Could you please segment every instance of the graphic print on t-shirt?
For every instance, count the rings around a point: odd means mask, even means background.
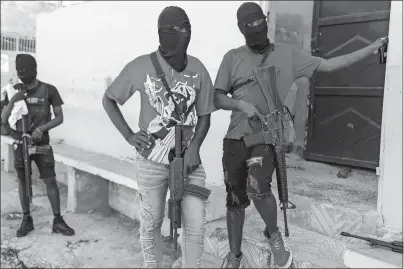
[[[195,126],[197,122],[197,118],[194,105],[186,116],[187,117],[180,116],[175,113],[175,107],[173,100],[177,103],[179,107],[184,107],[186,112],[194,102],[196,98],[195,83],[195,79],[199,77],[197,73],[192,74],[191,72],[183,73],[174,77],[174,72],[170,72],[173,78],[173,83],[170,83],[168,77],[167,79],[173,98],[170,95],[166,90],[160,78],[158,78],[153,75],[147,74],[145,83],[144,81],[145,92],[148,97],[150,105],[156,110],[157,114],[155,118],[151,120],[147,129],[150,134],[155,134],[153,135],[159,138],[155,141],[155,146],[147,159],[157,162],[168,164],[168,152],[175,147],[175,128],[172,127],[178,124]]]

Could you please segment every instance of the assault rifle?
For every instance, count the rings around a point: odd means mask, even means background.
[[[288,143],[288,133],[286,132],[290,123],[278,92],[276,85],[276,71],[274,66],[264,66],[253,70],[253,73],[258,85],[266,100],[270,113],[267,117],[266,130],[261,133],[245,136],[244,141],[247,147],[262,144],[271,144],[275,147],[276,163],[276,175],[278,192],[281,210],[283,210],[285,230],[285,236],[289,238],[289,234],[286,210],[289,209],[295,209],[296,207],[293,203],[289,201],[288,195],[287,174],[285,154]]]
[[[14,142],[17,144],[22,144],[22,149],[24,164],[24,171],[26,186],[26,192],[29,199],[30,203],[32,203],[32,198],[33,194],[32,189],[32,180],[31,175],[32,169],[30,156],[36,154],[45,154],[49,151],[50,147],[49,145],[39,146],[33,145],[32,138],[29,133],[30,126],[29,120],[27,115],[23,115],[21,120],[22,122],[22,142],[18,141]],[[25,93],[25,97],[27,97],[27,93]]]
[[[182,211],[181,206],[182,198],[184,194],[189,194],[200,198],[201,200],[206,201],[210,195],[211,191],[207,188],[192,184],[189,184],[189,179],[184,179],[184,170],[183,153],[184,149],[183,132],[184,125],[175,125],[175,155],[170,164],[169,173],[169,183],[170,195],[168,212],[168,216],[170,220],[170,242],[174,241],[175,251],[177,251],[177,243],[178,233],[177,229],[181,227],[181,215]]]
[[[368,242],[373,246],[377,245],[389,248],[394,252],[403,253],[403,242],[398,241],[388,242],[380,240],[367,237],[364,237],[350,234],[346,232],[341,232],[340,235],[348,237],[350,237],[366,241]]]

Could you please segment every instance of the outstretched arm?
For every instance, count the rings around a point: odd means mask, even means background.
[[[377,50],[388,42],[388,38],[380,38],[372,44],[366,47],[351,53],[329,59],[322,59],[319,65],[317,70],[323,72],[331,72],[343,68],[347,67],[355,63],[360,61],[369,56],[377,52]]]

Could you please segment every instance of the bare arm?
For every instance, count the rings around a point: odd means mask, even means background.
[[[61,106],[54,106],[53,109],[55,116],[52,120],[43,125],[38,127],[39,131],[43,133],[44,132],[48,131],[62,124],[64,119],[63,116],[63,111]]]
[[[327,60],[328,59],[322,59],[322,60],[318,68],[318,71],[323,72],[330,72],[347,67],[355,63],[360,61],[365,58],[371,55],[374,51],[374,49],[369,46],[362,49],[356,51],[352,53],[332,58]]]
[[[14,106],[14,102],[10,101],[3,109],[2,113],[1,114],[1,118],[3,123],[7,123],[10,116],[13,108]]]
[[[208,115],[200,116],[198,118],[197,124],[195,130],[195,134],[191,142],[192,145],[198,148],[200,148],[210,128],[210,122],[211,116],[209,113]]]
[[[370,45],[366,47],[351,53],[329,59],[323,59],[318,67],[317,71],[327,72],[331,72],[343,68],[347,67],[357,62],[358,62],[371,55],[376,51],[382,46],[388,42],[388,38],[380,38]]]
[[[233,99],[228,96],[226,91],[218,89],[215,90],[214,102],[216,107],[220,109],[227,110],[232,110],[232,111],[236,110],[240,110],[240,101],[238,100]]]
[[[125,119],[116,102],[112,99],[108,97],[107,93],[105,93],[102,102],[103,106],[111,121],[125,139],[126,140],[127,140],[132,136],[133,132],[132,130],[127,123]]]

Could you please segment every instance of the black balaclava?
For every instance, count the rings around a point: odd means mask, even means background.
[[[158,19],[158,29],[160,45],[159,50],[163,57],[172,68],[178,72],[182,72],[187,65],[187,56],[186,52],[190,41],[191,33],[191,25],[188,16],[182,8],[174,6],[169,6],[162,11]],[[187,32],[182,32],[174,29],[174,26],[181,28],[186,28]]]
[[[256,20],[262,19],[266,17],[263,12],[261,7],[256,3],[252,2],[246,2],[241,5],[237,11],[238,26],[241,32],[244,36],[246,41],[247,46],[253,51],[257,53],[263,54],[269,47],[270,42],[267,36],[268,30],[268,26],[266,21],[256,26],[248,27],[247,24]]]
[[[18,54],[16,57],[16,65],[17,75],[22,82],[26,85],[30,84],[32,82],[36,79],[37,73],[37,63],[35,59],[32,55],[26,54]]]

